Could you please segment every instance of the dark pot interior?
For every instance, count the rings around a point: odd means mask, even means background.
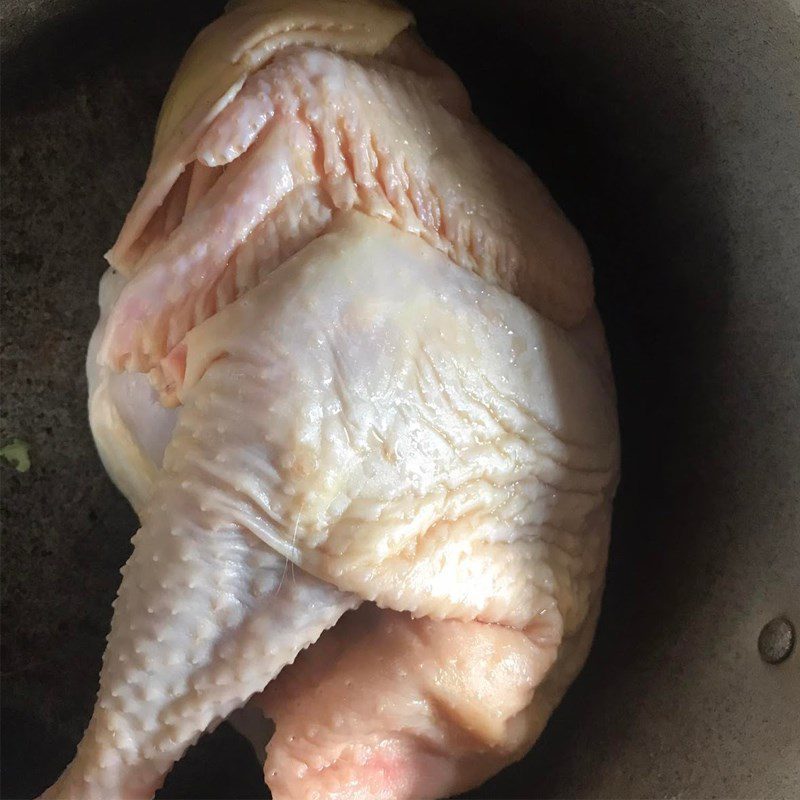
[[[484,122],[531,163],[584,234],[595,260],[599,305],[606,321],[618,385],[623,438],[623,469],[603,614],[590,660],[533,752],[470,797],[796,797],[800,791],[800,652],[777,666],[760,660],[756,640],[763,624],[782,613],[800,625],[800,21],[796,0],[527,2],[416,2],[423,36],[463,76]],[[222,3],[74,0],[4,3],[2,198],[2,443],[15,435],[31,443],[32,470],[22,475],[3,465],[3,550],[2,797],[33,797],[53,780],[69,759],[90,713],[113,599],[136,519],[103,472],[92,444],[85,412],[84,351],[95,320],[97,282],[109,247],[144,174],[159,104],[179,57],[198,29],[217,14]],[[186,755],[158,796],[166,798],[266,797],[259,769],[245,741],[224,724]]]

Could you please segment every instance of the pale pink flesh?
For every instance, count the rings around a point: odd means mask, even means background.
[[[455,76],[405,32],[408,17],[359,0],[374,16],[364,28],[336,23],[336,0],[300,0],[301,16],[255,33],[260,5],[283,9],[281,2],[247,0],[218,27],[240,49],[213,64],[226,79],[195,87],[198,101],[166,114],[147,181],[110,257],[129,276],[95,335],[92,423],[104,459],[143,517],[120,591],[94,715],[75,760],[47,798],[148,798],[187,745],[280,674],[253,702],[277,722],[264,772],[276,798],[413,800],[446,796],[475,785],[526,752],[585,658],[598,612],[618,456],[610,369],[592,299],[591,271],[585,247],[536,177],[471,118],[467,95]],[[109,370],[146,372],[170,411],[154,430],[153,395]],[[317,7],[333,17],[323,24],[313,14]],[[138,466],[115,464],[135,452]],[[336,625],[294,663],[295,655]],[[364,599],[372,602],[336,622]]]
[[[146,796],[181,752],[204,728],[245,701],[354,602],[366,598],[423,615],[447,622],[450,655],[466,655],[453,671],[467,687],[480,685],[481,658],[470,656],[465,641],[500,640],[535,645],[519,686],[503,703],[520,722],[496,728],[497,747],[457,748],[458,736],[423,714],[398,741],[387,741],[404,712],[387,703],[383,730],[367,741],[377,748],[365,780],[385,779],[385,797],[408,797],[408,775],[420,772],[419,743],[440,735],[444,743],[425,769],[426,791],[444,792],[454,773],[476,780],[517,756],[516,740],[528,742],[546,715],[538,705],[522,713],[554,656],[562,634],[571,637],[591,626],[599,592],[607,534],[608,493],[615,476],[616,450],[610,401],[579,331],[567,334],[504,292],[456,266],[418,238],[352,211],[242,297],[190,332],[179,395],[183,403],[154,493],[147,497],[133,558],[123,582],[94,720],[72,767],[53,791],[69,797]],[[302,596],[279,603],[281,553],[305,570],[283,568],[299,584],[326,587],[330,595],[310,620]],[[486,710],[451,693],[452,715],[476,722]],[[235,579],[233,618],[217,602],[232,592],[219,583]],[[340,781],[355,768],[344,759],[324,780]],[[284,773],[303,797],[302,777],[287,767]],[[416,648],[417,657],[438,663],[443,654]],[[375,691],[386,694],[391,688],[378,672]],[[279,721],[274,757],[280,762],[282,729]],[[130,697],[130,686],[142,686],[147,695]],[[297,631],[298,615],[307,621],[307,632]],[[425,692],[409,681],[408,692]],[[460,769],[462,758],[476,770]]]
[[[291,4],[276,0],[245,0],[227,3],[226,13],[200,33],[185,56],[164,101],[158,123],[152,160],[145,180],[115,244],[106,255],[111,266],[128,275],[136,271],[142,258],[142,234],[152,217],[164,203],[175,182],[193,160],[197,142],[214,119],[238,93],[248,75],[270,61],[275,54],[288,47],[307,45],[353,54],[372,55],[382,51],[413,22],[412,16],[398,5],[367,0],[298,0]]]
[[[384,62],[362,63],[323,51],[299,49],[277,57],[270,66],[250,77],[237,97],[221,112],[197,147],[199,171],[225,168],[204,196],[195,192],[180,224],[173,230],[174,208],[185,204],[193,178],[178,181],[167,201],[163,228],[173,233],[143,262],[112,313],[100,357],[115,369],[155,371],[154,379],[163,385],[160,362],[190,328],[253,286],[258,275],[246,276],[238,265],[238,250],[252,248],[264,225],[281,238],[282,205],[293,191],[301,202],[291,213],[307,219],[305,240],[324,231],[334,210],[356,208],[420,236],[462,266],[514,292],[555,320],[573,325],[585,316],[591,302],[591,275],[582,242],[533,175],[477,125],[454,116],[442,105],[439,84]],[[290,252],[293,243],[279,240],[274,249]]]
[[[319,797],[373,800],[415,800],[449,796],[476,784],[519,755],[531,737],[531,719],[538,714],[546,719],[550,705],[538,703],[535,690],[554,661],[560,640],[558,620],[544,618],[537,627],[522,631],[474,622],[433,621],[367,605],[345,617],[253,701],[277,726],[267,749],[264,775],[276,800]]]

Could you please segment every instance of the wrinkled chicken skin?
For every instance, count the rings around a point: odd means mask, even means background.
[[[276,723],[276,733],[269,745],[264,775],[277,797],[318,797],[377,798],[431,798],[469,788],[491,775],[526,738],[533,691],[555,659],[559,639],[546,624],[521,631],[502,626],[454,620],[420,619],[367,604],[333,628],[255,701]],[[485,758],[474,757],[484,750]]]
[[[176,184],[165,204],[178,203],[181,223],[152,255],[142,257],[110,316],[101,358],[115,368],[159,372],[160,360],[182,340],[187,331],[254,286],[278,260],[264,249],[290,254],[326,229],[334,212],[355,208],[420,236],[462,266],[511,291],[553,320],[573,325],[584,317],[592,301],[591,275],[582,243],[536,178],[474,122],[461,120],[443,105],[438,82],[384,62],[365,63],[317,49],[293,48],[250,77],[200,140],[192,170],[225,169],[186,212],[187,172]]]
[[[101,318],[89,349],[90,422],[107,471],[137,509],[141,522],[116,602],[95,711],[75,759],[46,798],[149,798],[189,743],[246,702],[276,723],[265,761],[265,778],[276,798],[435,798],[467,790],[526,752],[586,657],[599,608],[618,460],[614,396],[601,325],[591,305],[591,275],[582,243],[532,173],[472,121],[463,87],[405,28],[410,17],[392,6],[357,1],[346,8],[335,0],[309,0],[291,5],[256,0],[236,4],[190,51],[166,102],[146,183],[109,258],[114,267],[101,285]]]

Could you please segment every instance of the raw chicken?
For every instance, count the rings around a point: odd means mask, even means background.
[[[45,798],[148,798],[197,736],[248,703],[276,723],[266,754],[265,778],[276,798],[437,798],[472,787],[528,751],[587,655],[599,608],[619,454],[613,388],[600,320],[593,308],[591,272],[583,243],[530,171],[476,124],[459,80],[414,38],[408,13],[381,2],[252,0],[236,3],[192,45],[164,104],[148,177],[113,249],[100,292],[101,318],[89,349],[90,421],[103,462],[142,520],[117,598],[94,714],[73,762]]]

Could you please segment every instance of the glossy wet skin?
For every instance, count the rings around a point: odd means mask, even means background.
[[[370,99],[373,90],[425,113],[433,124],[415,126],[414,167],[435,189],[435,206],[422,191],[392,203],[391,181],[378,182],[384,203],[364,189],[352,160],[327,169],[324,137],[307,137],[305,114],[283,110],[232,168],[192,200],[192,186],[184,187],[177,227],[162,241],[151,239],[103,321],[90,356],[93,426],[105,463],[139,511],[142,523],[120,592],[95,715],[77,759],[52,796],[148,796],[187,744],[208,726],[248,700],[348,609],[367,599],[388,610],[359,612],[376,638],[411,638],[380,663],[358,656],[364,638],[336,636],[347,655],[331,673],[324,696],[300,714],[287,693],[266,694],[262,705],[278,724],[265,772],[276,796],[444,796],[474,784],[525,752],[585,655],[598,609],[617,461],[615,414],[601,327],[581,296],[569,290],[575,265],[589,274],[582,244],[540,188],[528,193],[491,188],[481,176],[508,169],[535,188],[531,173],[475,128],[472,160],[441,159],[434,129],[463,123],[437,99],[435,82],[404,73],[399,87],[340,56],[308,50],[291,55],[291,75],[344,80],[339,96],[369,99],[343,130],[380,152],[393,137],[379,134],[389,113]],[[229,262],[236,245],[269,224],[272,254]],[[360,683],[386,699],[376,717],[340,689],[358,668]],[[156,393],[138,379],[112,374],[122,367],[148,371],[172,412],[158,408]],[[276,195],[282,174],[293,192],[298,175],[310,175],[297,206]],[[498,201],[470,207],[469,177]],[[299,698],[306,675],[301,664],[282,673]],[[288,80],[277,60],[274,75],[261,78],[278,93]],[[233,143],[246,128],[222,119],[220,129]],[[319,129],[335,137],[340,122],[326,121],[321,103]],[[426,711],[434,684],[444,717]],[[283,580],[290,561],[302,578],[289,589]],[[507,291],[523,286],[536,311]],[[540,242],[566,259],[541,260]],[[515,220],[537,218],[536,236]],[[303,228],[309,202],[322,211]],[[560,328],[565,308],[579,325]],[[152,436],[151,414],[158,414],[160,436]],[[509,665],[484,674],[486,663]]]

